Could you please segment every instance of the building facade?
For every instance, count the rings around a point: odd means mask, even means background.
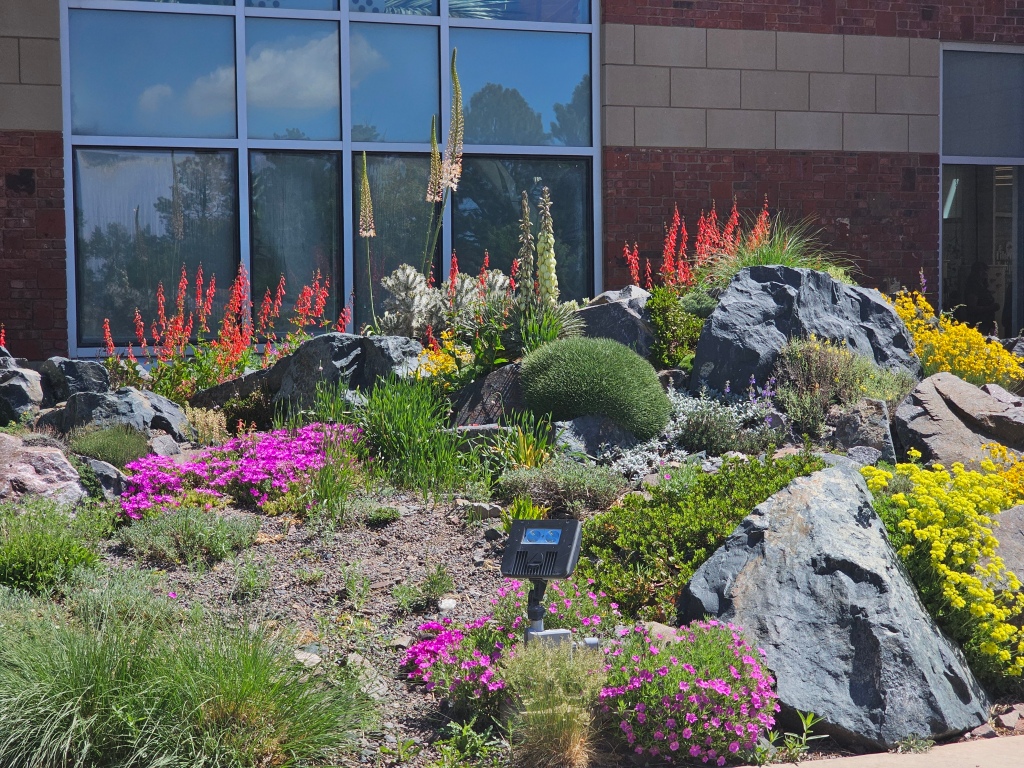
[[[291,300],[317,270],[331,280],[333,296],[355,306],[357,323],[384,299],[380,279],[401,263],[431,261],[446,274],[453,249],[463,271],[478,271],[484,259],[507,270],[514,252],[520,195],[552,191],[562,294],[578,298],[628,282],[621,246],[634,243],[656,263],[674,205],[692,225],[709,206],[758,210],[764,199],[790,219],[809,219],[829,246],[856,262],[865,283],[889,290],[926,281],[929,296],[985,330],[1011,336],[1024,324],[1021,169],[1024,165],[1024,0],[937,3],[837,0],[781,3],[692,0],[341,0],[210,0],[170,3],[123,0],[0,0],[0,315],[12,353],[32,359],[99,351],[106,318],[118,343],[132,339],[134,309],[152,319],[159,282],[172,300],[182,267],[216,276],[220,302],[239,264],[247,268],[256,302],[285,275]],[[441,243],[425,255],[431,120],[444,146],[453,94],[448,63],[455,50],[466,112],[464,173],[446,213]],[[364,161],[374,200],[375,238],[359,237],[358,209]]]

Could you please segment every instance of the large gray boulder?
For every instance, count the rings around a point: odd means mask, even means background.
[[[892,549],[863,478],[846,461],[805,478],[801,477],[757,507],[694,576],[679,602],[684,623],[708,615],[740,625],[755,645],[765,650],[767,663],[776,678],[780,701],[787,709],[813,712],[824,719],[825,730],[841,742],[883,750],[912,735],[940,738],[964,732],[987,721],[988,700],[961,653],[933,622]]]
[[[400,377],[410,376],[417,368],[422,346],[417,340],[398,336],[364,336],[334,332],[321,335],[303,342],[295,352],[280,359],[271,368],[248,373],[239,378],[198,392],[189,400],[192,407],[217,408],[233,398],[243,399],[260,390],[265,391],[275,403],[285,401],[302,408],[309,407],[314,402],[317,383],[332,385],[344,382],[351,389],[371,390],[377,381],[393,374]]]
[[[985,458],[983,447],[986,443],[998,442],[1016,450],[1024,450],[1024,410],[1020,399],[997,387],[986,385],[987,391],[946,372],[940,372],[922,381],[896,410],[894,422],[897,436],[904,449],[917,448],[926,461],[936,461],[948,466],[955,462],[969,463]]]
[[[17,500],[24,496],[41,496],[72,507],[85,498],[86,492],[79,483],[79,475],[60,449],[52,447],[31,447],[23,445],[20,439],[0,432],[0,502]]]
[[[609,338],[628,346],[643,357],[648,357],[655,339],[645,307],[646,302],[651,294],[636,286],[628,286],[618,291],[608,291],[599,295],[577,312],[584,324],[584,336],[596,338]]]
[[[858,447],[868,447],[879,451],[881,460],[891,463],[896,463],[895,449],[890,427],[890,420],[888,408],[885,401],[873,399],[864,399],[845,409],[838,408],[827,417],[826,422],[833,427],[832,441],[846,449]]]
[[[1024,505],[1019,505],[994,515],[994,521],[997,525],[993,532],[999,543],[995,553],[1003,560],[1006,567],[1019,578],[1024,578]]]
[[[13,367],[11,368],[0,368],[0,426],[19,421],[26,414],[33,415],[38,412],[43,400],[43,393],[40,374],[32,370]],[[13,358],[2,358],[9,361]]]
[[[71,395],[81,392],[107,392],[110,388],[109,372],[99,361],[73,360],[61,357],[51,357],[42,364],[40,370],[46,403],[50,405],[66,401]]]
[[[39,417],[38,425],[52,427],[65,434],[75,429],[87,426],[103,427],[124,424],[146,433],[156,430],[165,432],[178,442],[188,442],[194,440],[195,432],[181,408],[170,400],[153,392],[127,387],[123,387],[115,391],[106,393],[82,392],[70,396],[65,406],[52,409]]]
[[[752,375],[759,384],[770,378],[779,352],[790,339],[812,335],[834,341],[845,341],[850,350],[870,358],[883,368],[905,370],[919,376],[920,366],[913,352],[913,341],[903,322],[878,291],[842,283],[825,273],[803,268],[776,266],[758,266],[743,269],[736,275],[703,328],[695,353],[690,389],[695,394],[704,387],[723,392],[727,381],[744,387]]]
[[[521,387],[520,364],[514,363],[494,370],[482,378],[472,382],[462,389],[455,398],[452,407],[452,421],[455,426],[466,426],[503,423],[512,415],[526,410]]]

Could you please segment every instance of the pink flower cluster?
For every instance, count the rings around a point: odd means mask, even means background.
[[[602,628],[611,633],[610,623],[622,617],[617,604],[609,601],[604,591],[594,591],[594,579],[588,579],[586,586],[582,587],[575,581],[564,583],[556,581],[549,583],[545,596],[545,627],[549,629],[562,628],[599,635]],[[494,607],[494,617],[500,629],[504,631],[509,639],[519,638],[526,623],[525,615],[530,585],[515,579],[507,579],[498,592],[498,597],[490,602]]]
[[[779,711],[773,680],[758,658],[764,651],[755,652],[742,637],[737,626],[713,621],[692,623],[668,637],[652,637],[644,627],[627,630],[613,647],[606,649],[608,684],[600,693],[606,712],[617,711],[621,735],[637,754],[647,754],[671,762],[677,757],[723,766],[740,752],[753,749],[762,733],[774,726],[774,714]]]
[[[138,520],[149,513],[186,504],[198,504],[207,508],[229,499],[241,505],[262,508],[267,502],[309,482],[312,476],[325,463],[325,441],[357,443],[361,435],[360,430],[352,426],[315,423],[292,432],[281,430],[268,433],[255,433],[235,438],[220,446],[203,450],[187,461],[178,463],[170,457],[150,455],[128,464],[125,468],[130,474],[121,502],[122,515]],[[355,462],[354,452],[349,452],[349,461]]]

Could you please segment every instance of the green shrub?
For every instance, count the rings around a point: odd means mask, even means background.
[[[696,345],[704,324],[703,319],[686,311],[675,290],[665,287],[654,287],[645,307],[649,314],[651,326],[655,337],[651,350],[651,362],[658,368],[681,368],[690,371]]]
[[[268,389],[264,387],[260,387],[245,397],[233,397],[224,403],[222,411],[228,432],[233,435],[238,434],[238,426],[240,422],[246,430],[254,423],[257,429],[265,430],[272,427],[275,416],[275,407]]]
[[[703,319],[707,319],[711,315],[718,304],[718,299],[710,294],[705,288],[698,286],[685,293],[680,299],[680,303],[684,311],[697,317]]]
[[[396,603],[399,613],[411,613],[422,612],[432,608],[437,608],[439,601],[443,595],[452,591],[455,586],[453,578],[444,565],[440,563],[428,570],[426,576],[417,583],[407,582],[396,586],[392,592],[392,596]]]
[[[95,537],[91,531],[83,530],[83,523],[77,523],[70,515],[70,511],[45,498],[13,504],[0,504],[0,584],[37,593],[46,593],[67,581],[73,571],[79,566],[94,567],[99,561]]]
[[[730,451],[752,454],[759,454],[773,444],[777,444],[785,437],[780,418],[774,414],[771,401],[764,390],[758,391],[752,387],[749,397],[729,403],[711,397],[704,391],[696,398],[673,394],[674,412],[667,434],[675,444],[692,453],[704,451],[709,455],[718,456]]]
[[[581,505],[590,510],[604,510],[629,487],[621,475],[606,467],[589,465],[563,458],[556,459],[540,467],[510,470],[500,478],[495,489],[499,497],[508,500],[521,496],[530,497],[534,502],[562,511]]]
[[[597,586],[619,605],[623,615],[669,622],[675,615],[677,599],[696,569],[709,557],[752,509],[788,484],[794,478],[822,468],[824,463],[806,451],[779,459],[750,460],[726,459],[719,473],[707,474],[688,468],[649,489],[649,497],[631,493],[620,505],[584,523],[583,550],[578,569],[580,578],[595,578]]]
[[[508,507],[501,512],[501,520],[502,528],[506,535],[510,533],[513,521],[521,519],[526,520],[538,520],[547,519],[549,508],[534,504],[527,496],[516,496]]]
[[[120,529],[118,536],[120,542],[138,558],[163,566],[187,565],[209,565],[226,558],[252,545],[260,526],[258,519],[238,516],[228,517],[195,508],[183,508],[167,514],[139,521]]]
[[[470,450],[465,437],[448,428],[448,404],[435,391],[428,380],[400,379],[393,377],[377,384],[367,397],[367,403],[356,412],[355,419],[364,432],[361,444],[369,452],[375,471],[398,487],[418,489],[422,492],[454,491],[474,482],[480,482],[486,475],[483,461],[474,450]]]
[[[367,526],[377,528],[382,528],[401,519],[401,514],[398,508],[382,506],[374,509],[366,515],[365,522]]]
[[[271,586],[271,572],[270,563],[258,561],[250,552],[245,555],[235,561],[234,576],[234,582],[231,592],[231,597],[238,602],[249,602],[260,596]]]
[[[87,461],[76,455],[72,455],[67,458],[79,475],[79,483],[86,492],[90,499],[98,500],[102,500],[105,496],[103,488],[98,477]]]
[[[73,453],[106,462],[122,470],[126,464],[150,453],[147,436],[133,427],[121,424],[100,428],[84,428],[73,432],[69,438],[69,449]]]
[[[547,344],[525,357],[522,363],[522,386],[525,402],[536,413],[550,413],[555,421],[568,420],[587,415],[602,415],[614,421],[643,441],[659,434],[669,420],[671,405],[661,386],[654,368],[649,363],[627,347],[613,340],[597,338],[570,338]]]

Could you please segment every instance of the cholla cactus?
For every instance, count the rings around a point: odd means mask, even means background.
[[[393,335],[402,335],[417,338],[425,333],[428,325],[440,330],[443,320],[441,292],[429,286],[424,275],[410,265],[403,264],[389,276],[382,279],[381,284],[391,294],[384,302],[385,313],[379,321],[381,333]]]
[[[537,239],[537,265],[540,299],[544,303],[554,307],[558,302],[559,292],[556,271],[556,263],[554,247],[553,220],[551,214],[551,201],[549,189],[544,186],[538,206],[540,221],[540,229]]]

